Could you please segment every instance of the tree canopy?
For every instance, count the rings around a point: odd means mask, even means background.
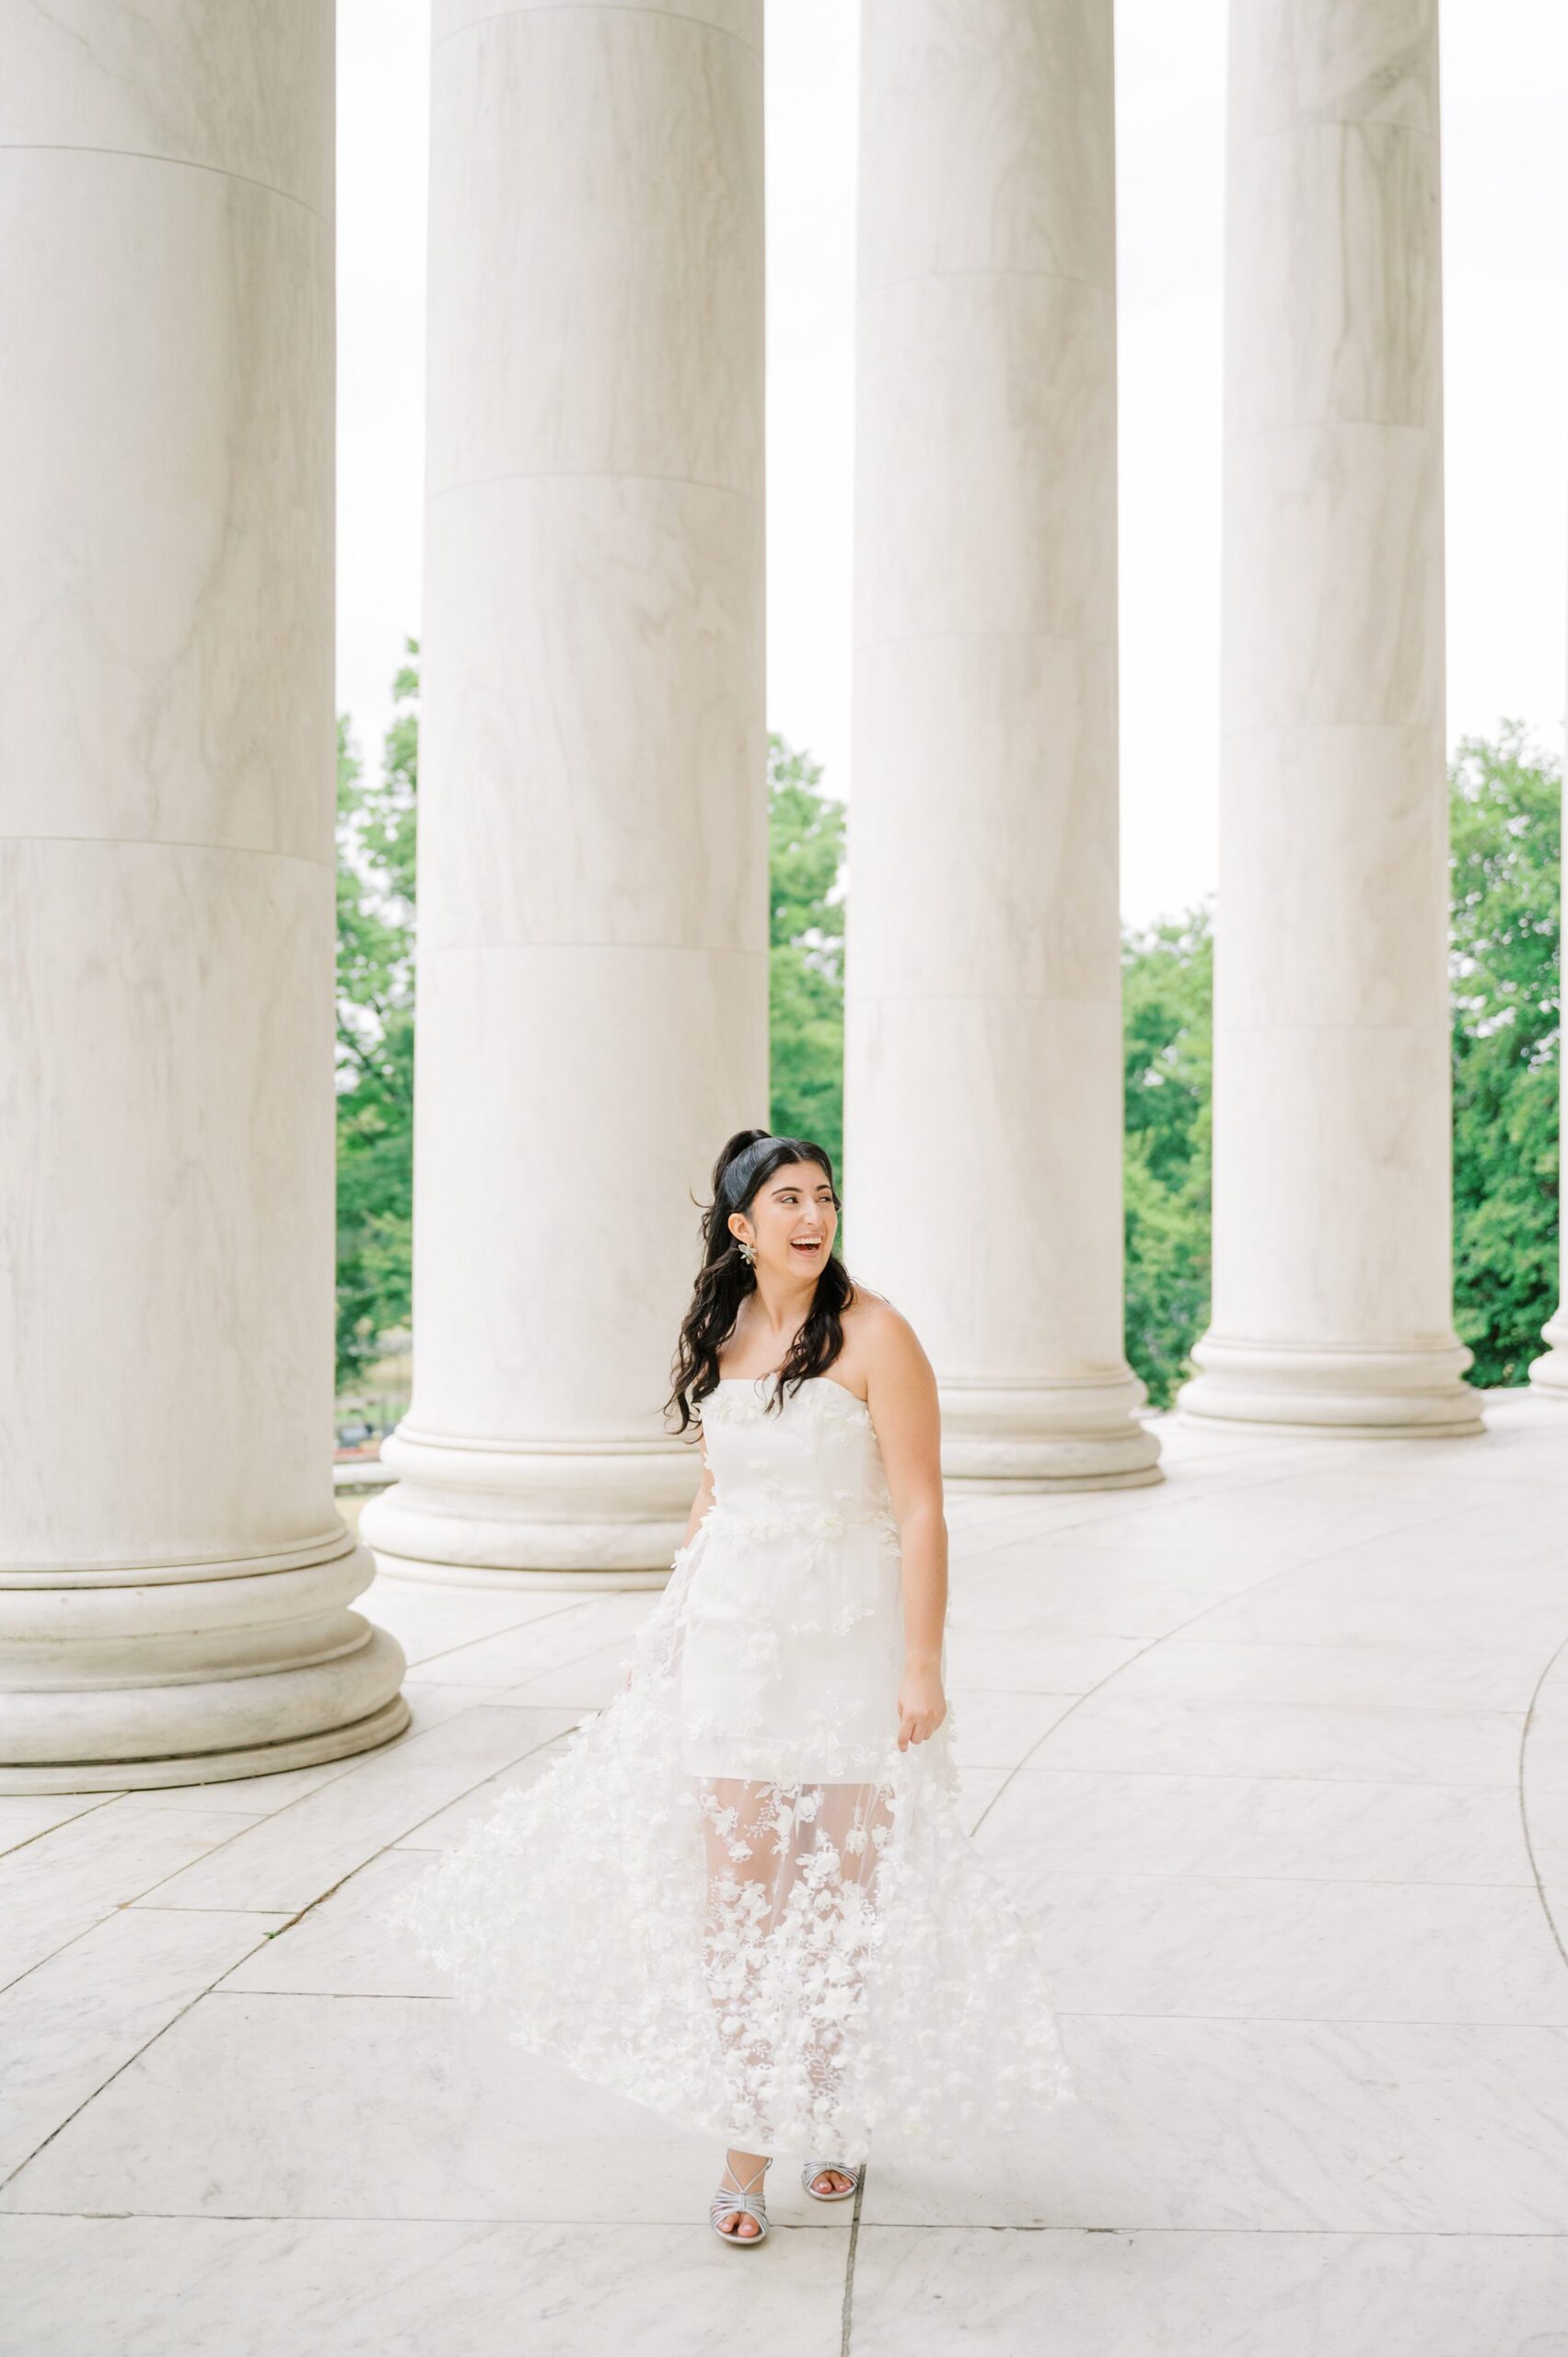
[[[411,639],[394,682],[394,708],[377,778],[367,783],[345,718],[338,728],[337,908],[337,1382],[340,1389],[358,1378],[379,1353],[382,1335],[410,1321],[414,1028],[415,814],[418,765],[418,644]]]
[[[1522,1383],[1556,1301],[1559,1144],[1561,784],[1559,765],[1532,747],[1521,724],[1509,723],[1493,741],[1469,737],[1460,744],[1450,783],[1452,911],[1450,959],[1454,1097],[1455,1306],[1458,1332],[1476,1355],[1469,1380],[1485,1387]]]
[[[845,806],[822,791],[822,766],[773,734],[769,740],[771,1125],[776,1134],[808,1138],[824,1146],[842,1178],[843,917],[842,888],[845,823]]]
[[[1561,821],[1560,768],[1509,723],[1492,740],[1466,739],[1451,772],[1455,1316],[1482,1386],[1521,1383],[1556,1300]],[[409,1319],[418,699],[417,645],[409,641],[377,780],[366,782],[344,721],[339,731],[338,1365],[340,1385],[352,1381],[377,1353],[381,1335]],[[1157,1406],[1172,1400],[1209,1314],[1214,921],[1206,906],[1123,935],[1126,1351]],[[771,1123],[777,1132],[818,1139],[842,1172],[845,805],[824,791],[821,765],[775,735],[769,738]]]

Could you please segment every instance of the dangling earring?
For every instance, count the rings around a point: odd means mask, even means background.
[[[756,1256],[754,1248],[748,1243],[742,1240],[738,1242],[738,1247],[740,1256],[749,1267],[754,1267]]]

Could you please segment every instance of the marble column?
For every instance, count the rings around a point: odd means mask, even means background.
[[[0,1791],[75,1791],[205,1782],[326,1760],[385,1740],[406,1724],[400,1649],[350,1608],[374,1569],[336,1513],[332,1490],[334,725],[332,694],[333,20],[330,0],[238,8],[225,0],[75,0],[64,9],[18,3],[0,16]]]
[[[1193,1354],[1202,1372],[1180,1394],[1188,1412],[1243,1423],[1391,1435],[1476,1432],[1480,1417],[1452,1324],[1438,86],[1436,0],[1237,0],[1231,12],[1227,209],[1221,784],[1215,1039],[1214,1323]]]
[[[412,1404],[386,1452],[401,1479],[362,1518],[384,1567],[413,1578],[521,1584],[657,1584],[683,1531],[697,1478],[691,1450],[667,1438],[659,1412],[699,1251],[694,1202],[727,1133],[767,1118],[767,902],[763,679],[761,0],[605,6],[436,0],[433,70],[426,579],[424,647]]]
[[[1116,377],[1112,10],[1108,0],[863,0],[854,710],[847,964],[846,1199],[853,1265],[912,1318],[938,1370],[949,1473],[1020,1489],[1098,1487],[1157,1480],[1157,1443],[1136,1416],[1144,1392],[1122,1358],[1121,1053],[1118,899]]]
[[[1554,1316],[1542,1331],[1549,1350],[1532,1363],[1529,1372],[1532,1384],[1549,1395],[1568,1402],[1568,1244],[1562,1248],[1562,1272],[1560,1304]],[[1563,1181],[1561,1225],[1568,1234],[1568,1178]],[[1568,1089],[1564,1090],[1562,1130],[1568,1133]]]

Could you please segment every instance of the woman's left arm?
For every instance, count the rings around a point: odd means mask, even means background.
[[[900,1534],[905,1656],[899,1693],[899,1748],[933,1736],[947,1713],[941,1678],[941,1655],[947,1600],[947,1541],[940,1464],[940,1418],[935,1373],[911,1326],[897,1311],[882,1308],[867,1354],[868,1400],[887,1477],[891,1508]]]

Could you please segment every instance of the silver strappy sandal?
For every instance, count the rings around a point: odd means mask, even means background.
[[[764,2194],[760,2190],[761,2181],[772,2160],[765,2158],[748,2188],[729,2191],[722,2185],[713,2197],[710,2206],[710,2224],[714,2232],[726,2244],[752,2247],[765,2239],[769,2230]],[[736,2230],[726,2230],[719,2222],[723,2218],[738,2212],[757,2221],[758,2233],[748,2237]],[[736,2181],[736,2172],[726,2160],[724,2174]]]
[[[804,2189],[812,2199],[820,2201],[838,2201],[852,2198],[859,2189],[861,2170],[858,2165],[853,2168],[847,2165],[832,2160],[807,2162],[802,2169],[802,2182]],[[826,2171],[831,2171],[850,2177],[851,2182],[848,2187],[827,2192],[818,2190],[813,2180]]]

